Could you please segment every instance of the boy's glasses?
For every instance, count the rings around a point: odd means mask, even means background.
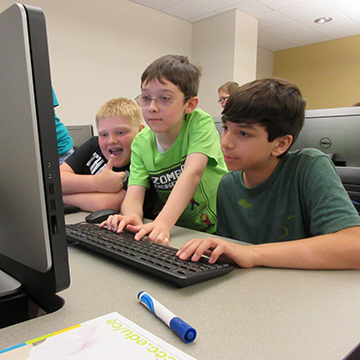
[[[148,108],[151,104],[152,101],[155,101],[159,109],[166,109],[172,105],[174,103],[181,101],[188,98],[189,97],[185,97],[179,100],[174,101],[172,100],[167,96],[160,96],[156,98],[151,98],[145,95],[141,94],[134,99],[141,108]]]
[[[226,101],[230,96],[227,96],[219,98],[218,102],[221,103]]]

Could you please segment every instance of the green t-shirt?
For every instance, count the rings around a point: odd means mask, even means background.
[[[255,188],[245,188],[242,178],[242,172],[230,172],[222,178],[218,191],[218,226],[217,231],[219,235],[255,244],[295,240],[335,232],[348,227],[360,225],[360,218],[343,186],[335,168],[328,156],[315,149],[305,149],[290,152],[281,160],[274,171],[268,179]]]
[[[148,126],[137,134],[131,146],[132,150],[130,172],[129,185],[139,185],[148,188],[152,181],[161,199],[165,203],[178,178],[183,171],[185,160],[190,153],[204,153],[208,158],[208,163],[200,182],[192,199],[178,220],[177,225],[197,230],[213,233],[216,229],[216,193],[221,178],[227,171],[221,150],[219,136],[212,117],[200,109],[195,109],[192,113],[185,115],[183,126],[176,140],[170,149],[163,153],[158,152],[156,144],[155,134]]]

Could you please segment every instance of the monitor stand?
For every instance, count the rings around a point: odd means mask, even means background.
[[[35,304],[39,306],[46,314],[54,312],[58,310],[63,306],[65,302],[63,298],[56,294],[52,294],[48,296],[46,294],[42,294],[42,296],[38,297],[32,297],[29,293],[29,297],[33,300]]]
[[[21,322],[25,321],[29,319],[29,300],[27,294],[23,291],[21,283],[4,272],[0,270],[0,329]]]
[[[21,287],[21,283],[6,273],[1,270],[0,271],[0,298],[6,296],[13,294],[14,294],[19,291]]]
[[[47,313],[50,313],[56,311],[62,307],[65,302],[63,298],[56,294],[52,294],[48,295],[42,292],[35,296],[32,294],[28,294],[29,298],[33,300],[34,303]],[[16,296],[19,292],[24,292],[24,290],[21,283],[6,273],[0,270],[0,300],[5,297],[9,297],[12,295]]]

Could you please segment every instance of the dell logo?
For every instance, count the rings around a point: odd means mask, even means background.
[[[332,141],[327,137],[322,137],[324,138],[320,139],[319,144],[321,148],[325,149],[329,149],[331,147],[332,143]]]

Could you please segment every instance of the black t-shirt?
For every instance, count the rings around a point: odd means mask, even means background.
[[[88,140],[76,149],[65,161],[72,169],[76,174],[87,175],[95,175],[101,173],[108,161],[102,153],[98,143],[98,136],[94,136]],[[162,206],[159,201],[158,195],[152,184],[150,188],[146,191],[144,205],[143,207],[144,217],[150,219],[154,219],[159,211],[161,210]],[[130,163],[125,166],[120,168],[116,167],[113,167],[113,171],[118,172],[124,171],[128,174],[122,188],[127,191],[128,176],[129,178]]]

